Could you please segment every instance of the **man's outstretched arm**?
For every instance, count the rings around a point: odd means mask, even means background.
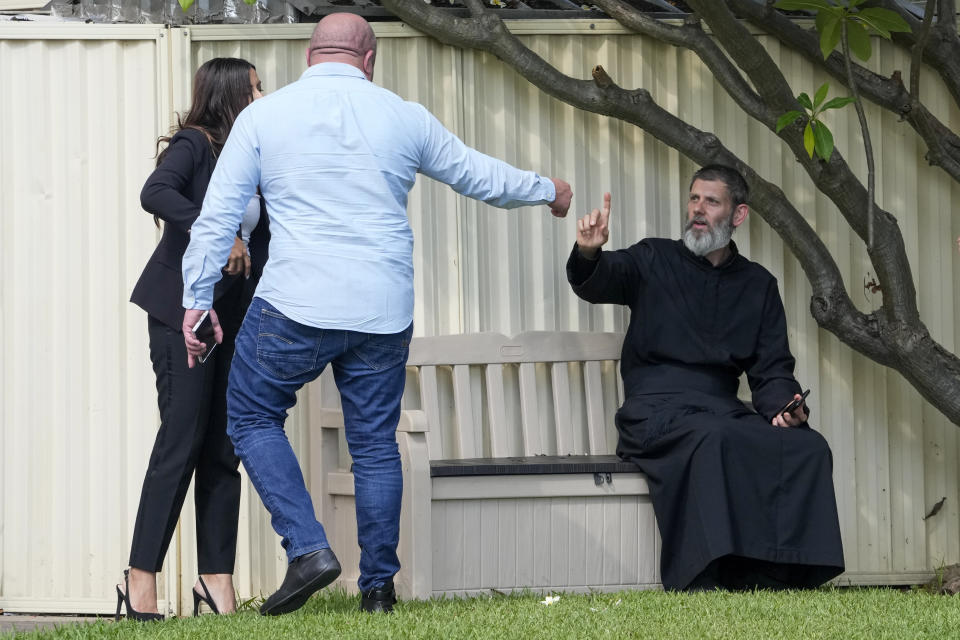
[[[571,186],[563,179],[542,177],[534,172],[521,170],[469,147],[450,132],[427,110],[423,108],[424,135],[420,161],[420,170],[423,174],[446,184],[461,194],[497,207],[509,209],[524,206],[544,204],[549,205],[552,215],[563,218],[568,212],[572,198]]]

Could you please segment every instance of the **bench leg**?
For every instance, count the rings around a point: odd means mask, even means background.
[[[432,596],[432,544],[431,535],[432,521],[430,508],[432,496],[429,460],[425,434],[421,432],[397,432],[397,439],[402,462],[403,481],[404,485],[402,504],[398,554],[402,568],[394,580],[400,599],[426,599]]]

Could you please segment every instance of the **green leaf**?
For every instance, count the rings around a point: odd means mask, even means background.
[[[855,101],[853,97],[848,96],[846,97],[836,97],[830,100],[821,107],[820,112],[832,109],[836,109],[841,108]]]
[[[819,87],[815,94],[813,105],[815,109],[822,103],[826,96],[828,92],[829,88],[829,83],[825,83]]]
[[[813,112],[813,106],[809,97],[805,92],[801,92],[797,97],[798,102],[804,107],[809,110]]]
[[[252,5],[256,4],[257,0],[244,0],[244,2],[248,5]]]
[[[184,12],[188,11],[191,6],[193,5],[194,1],[195,0],[179,0],[179,3],[183,12]]]
[[[782,129],[796,121],[799,118],[804,115],[803,112],[796,110],[792,110],[781,115],[777,122],[776,131],[778,134]]]
[[[820,34],[820,48],[824,59],[828,58],[830,54],[836,47],[840,41],[842,36],[841,16],[835,14],[826,13],[818,15],[818,30]],[[819,15],[824,15],[828,17],[821,20]],[[823,26],[820,29],[821,22]]]
[[[812,158],[814,153],[815,141],[814,134],[810,122],[808,122],[804,130],[804,146],[810,158]]]
[[[890,32],[910,32],[911,29],[908,23],[898,14],[890,10],[879,8],[865,8],[856,13],[854,17],[885,38],[890,39]]]
[[[835,8],[825,0],[780,0],[773,5],[777,8],[784,10],[797,10],[818,11],[824,9],[830,9]]]
[[[825,161],[829,161],[834,147],[834,142],[832,134],[824,123],[818,121],[813,124],[813,133],[815,141],[814,145],[816,154]]]
[[[818,11],[816,15],[815,22],[816,30],[822,33],[824,29],[828,24],[829,22],[837,20],[843,16],[843,10],[835,8],[830,8],[832,9]]]
[[[847,29],[848,42],[851,52],[859,58],[864,61],[868,60],[872,53],[869,34],[866,29],[861,24],[850,22]]]
[[[850,8],[854,8],[861,4],[865,2],[867,0],[849,0],[848,4]]]
[[[872,32],[888,40],[891,40],[891,33],[885,30],[872,27],[865,21],[861,20],[855,15],[851,14],[849,29],[854,24],[860,25],[866,30],[869,35]]]
[[[815,25],[817,32],[822,33],[826,21],[830,20],[832,13],[828,11],[821,10],[817,12],[815,19]]]

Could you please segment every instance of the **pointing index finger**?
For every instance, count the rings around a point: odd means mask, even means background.
[[[606,227],[610,220],[610,193],[609,191],[603,194],[603,212],[600,219],[604,227]]]
[[[611,208],[611,196],[610,192],[605,192],[603,200],[603,207],[602,211],[603,217],[605,223],[609,217]]]

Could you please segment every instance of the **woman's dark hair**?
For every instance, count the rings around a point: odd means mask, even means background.
[[[197,129],[205,134],[210,144],[212,154],[217,157],[226,141],[234,122],[239,114],[253,99],[253,91],[250,81],[249,69],[255,69],[254,65],[245,60],[237,58],[214,58],[200,66],[194,76],[192,102],[189,110],[184,118],[177,114],[177,124],[172,133],[188,128]],[[161,144],[169,143],[171,136],[160,136],[157,142],[157,166],[161,163],[168,148],[160,149]],[[155,215],[155,221],[159,227],[159,221]]]

